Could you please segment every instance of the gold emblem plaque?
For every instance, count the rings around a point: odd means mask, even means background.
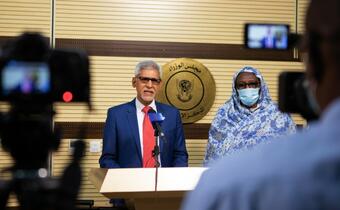
[[[192,123],[197,121],[204,117],[210,109],[214,102],[216,89],[214,80],[208,69],[202,64],[192,59],[186,58],[179,58],[168,63],[163,66],[163,76],[162,74],[163,85],[157,97],[158,101],[174,106],[180,110],[182,121],[184,123]]]

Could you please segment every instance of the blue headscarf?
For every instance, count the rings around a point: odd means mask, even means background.
[[[232,88],[232,97],[221,107],[220,107],[211,125],[205,159],[205,164],[209,164],[215,160],[232,153],[236,151],[240,151],[251,148],[255,145],[265,141],[273,137],[295,132],[295,125],[289,115],[284,113],[280,112],[277,106],[270,97],[268,88],[262,76],[258,70],[252,67],[246,66],[234,74]],[[235,85],[238,75],[244,72],[249,72],[254,74],[261,81],[260,94],[256,109],[252,110],[241,105]]]

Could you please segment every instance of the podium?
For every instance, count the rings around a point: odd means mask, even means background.
[[[180,209],[181,202],[186,192],[194,189],[201,175],[207,168],[197,167],[177,167],[172,168],[158,168],[157,177],[156,174],[156,168],[130,168],[108,169],[100,169],[102,168],[91,169],[89,176],[90,181],[95,185],[99,192],[108,198],[122,198],[133,204],[136,210],[176,210]]]

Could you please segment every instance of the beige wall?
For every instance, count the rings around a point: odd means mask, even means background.
[[[170,41],[188,42],[209,43],[229,43],[240,44],[242,41],[242,27],[245,22],[273,22],[290,24],[295,29],[295,0],[290,0],[283,1],[261,0],[254,1],[250,0],[237,1],[239,0],[178,0],[156,1],[149,0],[145,1],[132,0],[124,1],[107,1],[103,0],[95,1],[75,0],[71,1],[67,0],[56,0],[56,38],[63,38],[109,39],[118,40]]]
[[[0,0],[0,36],[15,36],[19,34],[23,31],[36,31],[42,33],[49,38],[51,29],[51,6],[49,1],[33,0]]]
[[[55,5],[50,5],[52,1],[30,0],[0,0],[0,36],[15,36],[26,30],[33,31],[38,31],[51,38],[95,39],[108,40],[153,41],[207,43],[242,44],[243,24],[247,22],[280,23],[290,24],[291,28],[299,32],[303,32],[303,17],[308,0],[299,0],[296,7],[296,0],[242,0],[186,0],[150,1],[128,0],[122,1],[110,0],[55,0]],[[135,95],[135,91],[131,86],[131,79],[135,64],[145,58],[135,57],[117,57],[91,56],[92,92],[92,98],[95,110],[93,113],[88,113],[84,105],[57,105],[57,112],[56,121],[74,121],[101,122],[105,120],[107,108],[131,100]],[[219,107],[227,100],[231,93],[231,79],[234,72],[245,65],[251,65],[260,70],[270,88],[270,94],[276,102],[277,96],[278,74],[283,71],[303,70],[303,65],[298,62],[202,59],[193,58],[205,65],[211,71],[216,83],[216,97],[213,106],[206,116],[196,123],[210,123]],[[95,199],[97,206],[107,205],[107,199],[98,194],[87,178],[89,168],[98,167],[98,158],[100,154],[87,152],[82,164],[84,170],[83,183],[80,199]],[[59,152],[53,154],[52,165],[52,173],[58,176],[69,160],[69,139],[63,139]],[[207,139],[197,140],[190,140],[186,141],[189,149],[191,166],[201,166]],[[0,149],[0,170],[11,163],[9,155]],[[176,58],[156,58],[155,60],[162,65]],[[294,120],[300,124],[305,122],[299,117],[294,115]],[[11,200],[10,205],[15,205],[15,201]],[[52,14],[55,15],[53,24]],[[95,141],[89,139],[85,142]],[[51,7],[55,6],[55,12]]]

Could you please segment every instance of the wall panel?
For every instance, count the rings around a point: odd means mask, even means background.
[[[50,1],[32,0],[0,0],[0,36],[16,36],[25,31],[32,31],[41,32],[44,36],[49,37],[51,29],[51,8]]]
[[[90,153],[88,147],[89,149],[89,142],[93,140],[86,140],[85,142],[87,147],[85,155],[81,163],[82,167],[82,183],[79,195],[78,194],[78,199],[89,200],[95,200],[95,206],[108,206],[108,199],[101,195],[91,182],[88,179],[88,174],[91,168],[98,168],[98,160],[101,153]],[[71,160],[71,152],[69,144],[71,139],[62,139],[58,152],[54,153],[52,159],[53,163],[52,170],[52,175],[58,177],[63,173],[64,169],[69,163]]]
[[[7,151],[4,151],[4,149],[1,144],[0,147],[0,179],[3,180],[8,180],[11,178],[11,174],[7,171],[8,167],[12,165],[13,164],[13,160],[10,155]],[[17,200],[14,194],[12,192],[7,202],[7,206],[16,206],[17,204]]]
[[[57,114],[55,120],[59,122],[63,121],[80,122],[78,121],[97,122],[101,122],[105,121],[107,109],[112,106],[132,100],[136,94],[135,90],[131,85],[131,79],[133,76],[134,67],[138,61],[148,58],[126,57],[115,57],[91,56],[92,90],[92,99],[95,111],[92,113],[88,113],[85,105],[61,104],[57,105]],[[303,70],[303,65],[299,62],[254,61],[240,60],[218,60],[196,59],[208,68],[214,77],[216,85],[216,94],[215,101],[211,109],[204,118],[196,123],[211,123],[212,120],[217,110],[231,95],[231,88],[232,76],[236,71],[244,66],[249,65],[259,69],[262,73],[266,82],[269,87],[271,97],[274,101],[278,101],[278,77],[280,72],[285,71]],[[158,58],[154,59],[162,65],[173,60],[175,58]],[[297,116],[295,119],[297,123],[301,124],[305,122]]]
[[[305,17],[307,8],[310,1],[311,0],[297,0],[298,4],[297,16],[298,30],[297,32],[300,34],[302,34],[305,30],[304,23],[305,25]]]
[[[273,22],[290,24],[295,29],[295,1],[291,0],[285,1],[274,1],[270,0],[252,1],[253,0],[239,1],[232,0],[224,1],[217,0],[207,1],[195,1],[179,0],[157,1],[136,1],[130,0],[126,1],[86,0],[58,0],[56,6],[56,38],[106,39],[110,40],[129,40],[162,41],[194,42],[205,43],[242,43],[242,30],[244,22]]]

